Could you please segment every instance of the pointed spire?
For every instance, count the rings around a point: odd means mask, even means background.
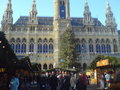
[[[92,24],[92,20],[91,13],[89,9],[88,0],[85,0],[84,11],[84,21],[83,19],[84,24]]]
[[[36,2],[37,1],[33,0],[32,7],[30,12],[30,16],[36,17],[37,13],[36,4]]]
[[[84,12],[84,15],[86,13],[90,13],[88,2],[88,0],[85,0]]]
[[[8,0],[7,7],[4,13],[3,17],[2,24],[13,24],[13,20],[12,13],[13,15],[12,7],[11,0]]]
[[[36,6],[36,2],[37,1],[33,0],[32,5],[32,7],[30,13],[30,22],[33,23],[38,23],[37,20],[37,11]]]
[[[106,14],[110,14],[113,15],[112,10],[111,12],[111,8],[109,4],[108,0],[106,0]]]
[[[111,8],[108,0],[106,0],[106,26],[116,26],[116,22],[114,16],[113,15],[113,11],[112,13]]]

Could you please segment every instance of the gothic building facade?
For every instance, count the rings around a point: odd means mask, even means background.
[[[41,17],[37,16],[38,10],[37,12],[36,5],[36,1],[34,0],[33,1],[31,10],[29,14],[29,16],[20,16],[20,17],[13,25],[13,17],[12,15],[13,13],[11,0],[8,0],[7,7],[4,13],[3,18],[1,24],[1,30],[5,33],[8,40],[11,46],[11,47],[17,55],[22,56],[29,56],[31,60],[31,62],[35,62],[40,64],[41,65],[41,69],[49,69],[55,67],[59,67],[59,66],[61,59],[59,54],[60,50],[60,40],[62,33],[67,29],[65,28],[69,28],[74,31],[77,45],[76,46],[76,51],[78,54],[78,58],[79,66],[83,67],[84,68],[98,55],[105,55],[118,56],[120,50],[119,45],[119,41],[117,29],[117,25],[110,6],[108,1],[107,0],[106,7],[106,16],[105,25],[102,24],[97,18],[93,18],[91,15],[90,9],[89,8],[88,1],[86,0],[85,1],[83,17],[82,18],[70,17],[70,4],[69,0],[54,0],[54,16],[52,17]]]

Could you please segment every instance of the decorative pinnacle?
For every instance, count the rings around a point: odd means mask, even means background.
[[[85,0],[85,3],[89,2],[87,1],[89,0]]]
[[[33,0],[33,4],[34,3],[37,1]]]
[[[110,1],[106,0],[106,7],[109,8],[110,7],[109,2]]]

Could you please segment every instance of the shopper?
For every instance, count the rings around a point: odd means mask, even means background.
[[[12,79],[11,79],[9,87],[10,87],[10,90],[18,90],[19,84],[19,78],[17,76],[13,75]]]

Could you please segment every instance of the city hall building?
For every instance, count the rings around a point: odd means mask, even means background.
[[[98,19],[99,18],[94,18],[91,16],[91,12],[89,8],[88,2],[89,1],[85,0],[84,8],[83,17],[70,17],[70,4],[69,0],[54,0],[54,16],[52,17],[41,17],[37,16],[38,11],[37,10],[36,5],[36,1],[34,0],[33,1],[31,10],[29,14],[29,16],[20,16],[18,20],[14,23],[13,22],[13,13],[11,0],[8,0],[7,7],[5,10],[2,20],[1,25],[1,30],[6,33],[6,38],[7,38],[11,46],[11,47],[18,56],[29,56],[32,63],[38,63],[41,65],[41,69],[48,69],[56,67],[60,67],[59,66],[61,59],[61,58],[59,54],[60,50],[60,46],[61,42],[60,43],[61,36],[66,29],[68,28],[72,30],[74,32],[77,45],[76,46],[76,51],[78,55],[77,60],[80,64],[77,66],[84,68],[91,63],[94,58],[99,55],[119,56],[120,46],[118,33],[117,26],[115,19],[108,1],[107,0],[106,7],[106,16],[105,25],[102,24]]]

